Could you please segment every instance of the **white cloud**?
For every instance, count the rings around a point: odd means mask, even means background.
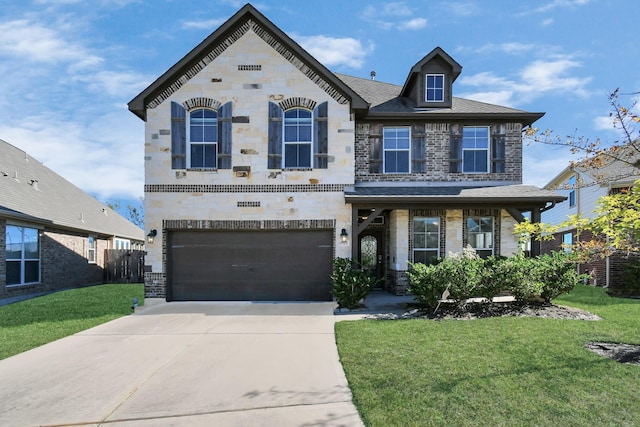
[[[462,85],[482,88],[493,87],[493,91],[489,92],[482,90],[478,92],[463,94],[462,97],[494,103],[494,100],[500,100],[499,105],[513,105],[516,101],[520,103],[527,102],[550,93],[557,94],[569,94],[573,96],[586,97],[590,94],[585,87],[591,81],[591,77],[575,77],[568,74],[573,68],[578,68],[583,64],[568,57],[560,57],[554,60],[536,60],[530,63],[518,72],[515,79],[498,76],[490,72],[485,72],[461,78],[458,82]]]
[[[141,142],[143,135],[143,123],[123,108],[121,110],[100,117],[86,125],[69,121],[59,121],[47,116],[32,116],[10,126],[6,125],[0,126],[0,134],[4,140],[22,149],[54,171],[85,191],[95,195],[101,200],[117,198],[137,198],[143,195],[144,170],[143,157],[144,146]]]
[[[224,18],[218,19],[213,19],[201,21],[186,21],[182,23],[182,28],[187,29],[203,29],[213,31],[218,28],[218,27],[227,20]]]
[[[531,43],[509,42],[503,43],[488,43],[478,48],[474,47],[467,47],[457,48],[461,51],[471,51],[476,53],[499,52],[510,54],[522,54],[540,50],[541,46]]]
[[[409,30],[416,30],[421,29],[427,26],[427,20],[423,18],[417,18],[401,23],[399,26],[400,29]]]
[[[541,25],[545,27],[548,26],[552,25],[554,23],[554,19],[552,18],[546,18],[548,19],[544,19],[541,23]]]
[[[0,23],[0,54],[16,57],[23,61],[54,64],[65,63],[71,64],[76,68],[84,68],[98,64],[102,62],[102,58],[92,54],[80,44],[65,39],[57,32],[41,24],[24,19]]]
[[[373,51],[375,45],[371,44],[365,46],[358,40],[351,38],[337,38],[320,35],[318,36],[300,36],[293,34],[292,38],[298,41],[302,47],[306,50],[321,63],[328,67],[345,66],[358,69],[362,66],[367,55]]]
[[[470,3],[466,2],[467,3],[448,3],[444,6],[455,15],[461,16],[465,17],[475,15],[479,13],[480,9],[478,5],[474,3]]]
[[[365,21],[373,23],[383,29],[388,30],[395,28],[402,30],[415,30],[424,28],[427,24],[427,19],[416,16],[415,11],[404,2],[393,2],[378,6],[369,5],[365,8],[361,16]]]
[[[583,6],[591,2],[591,0],[555,0],[551,2],[527,12],[528,13],[541,13],[548,12],[555,9],[560,8],[566,8],[570,7]]]

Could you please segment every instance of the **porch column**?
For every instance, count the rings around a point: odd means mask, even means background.
[[[531,245],[531,251],[530,256],[533,257],[539,256],[541,253],[541,240],[532,239],[530,243]],[[541,223],[541,211],[538,207],[531,210],[531,223]]]

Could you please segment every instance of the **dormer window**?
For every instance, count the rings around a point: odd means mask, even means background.
[[[444,95],[444,84],[445,78],[444,74],[426,74],[425,95],[425,102],[442,102],[445,100]]]

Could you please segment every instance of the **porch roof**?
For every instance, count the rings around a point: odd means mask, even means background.
[[[478,207],[492,207],[526,209],[541,207],[561,202],[568,198],[549,190],[541,189],[535,186],[518,184],[520,185],[506,185],[477,187],[448,185],[444,186],[417,185],[409,186],[381,186],[357,185],[345,188],[345,202],[353,204],[380,205],[389,205],[389,207],[414,207],[418,205],[429,205],[429,207],[450,207],[455,208]]]

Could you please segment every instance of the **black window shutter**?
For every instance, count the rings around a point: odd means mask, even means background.
[[[186,169],[186,109],[181,105],[175,102],[171,102],[171,145],[172,169]]]
[[[269,109],[268,140],[268,169],[282,169],[282,155],[283,133],[283,111],[277,103],[269,102]]]
[[[450,163],[449,173],[462,173],[462,133],[463,127],[459,124],[451,124],[450,127],[450,158],[449,165]]]
[[[316,168],[324,169],[328,168],[328,102],[323,102],[314,109],[314,133],[315,137],[314,144],[314,163],[313,167]]]
[[[232,147],[232,102],[227,102],[218,109],[218,154],[217,165],[218,169],[231,169],[232,157],[231,159]]]
[[[413,125],[411,131],[411,145],[412,173],[422,173],[426,172],[426,160],[425,137],[425,130],[424,125]]]
[[[383,146],[382,125],[378,124],[371,124],[369,131],[369,165],[370,173],[383,173]]]
[[[491,148],[492,162],[492,173],[506,173],[506,167],[505,163],[506,157],[506,126],[503,124],[499,124],[491,126],[491,138],[492,144]]]

